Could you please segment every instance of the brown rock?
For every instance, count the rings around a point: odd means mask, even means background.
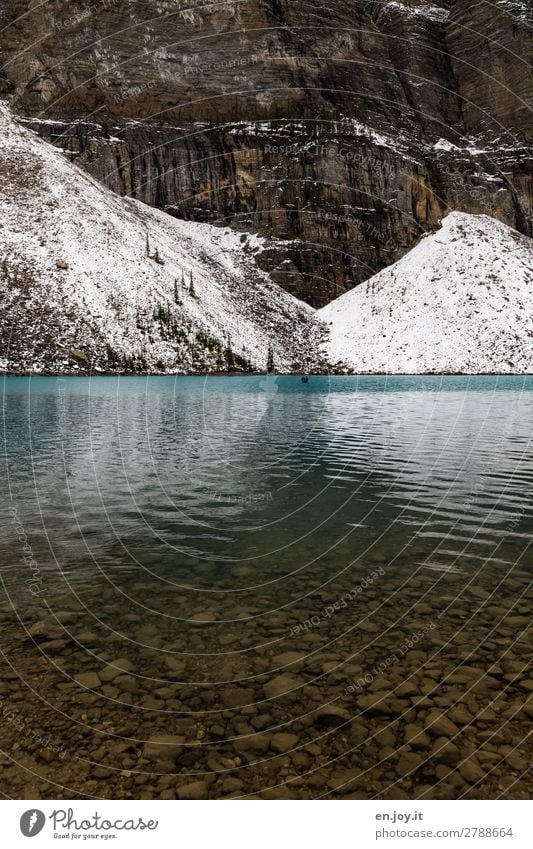
[[[286,675],[279,675],[269,681],[264,686],[264,692],[267,698],[277,698],[287,696],[294,698],[299,698],[298,693],[290,692],[305,685],[305,680],[296,676]],[[301,691],[297,691],[299,692],[301,696]]]
[[[404,730],[404,736],[405,742],[410,744],[410,747],[429,750],[430,745],[430,737],[421,727],[413,724],[407,724]]]
[[[428,714],[424,721],[424,725],[427,732],[434,737],[439,737],[443,736],[448,737],[453,737],[459,733],[459,728],[443,713],[437,711],[433,711]]]
[[[390,705],[391,697],[389,692],[385,691],[357,697],[357,703],[359,708],[370,715],[392,715],[393,711]]]
[[[345,724],[351,721],[352,715],[349,711],[335,704],[331,704],[320,707],[314,714],[314,723],[320,726],[327,727],[337,727]]]
[[[133,668],[133,664],[128,659],[121,658],[111,661],[104,669],[99,672],[99,676],[102,681],[109,683],[125,672],[130,672]]]
[[[178,799],[187,800],[199,800],[206,799],[208,794],[208,784],[204,781],[197,781],[176,787],[176,795]]]
[[[143,751],[143,757],[153,760],[163,760],[172,759],[183,753],[185,746],[185,738],[181,736],[165,735],[158,735],[151,738],[145,743]]]
[[[98,689],[101,685],[101,681],[97,673],[91,672],[86,673],[81,673],[75,676],[75,680],[81,687],[89,689]]]
[[[270,746],[270,742],[271,738],[269,734],[256,734],[252,735],[246,735],[235,740],[233,742],[234,749],[239,753],[246,752],[252,752],[263,753],[267,752]]]
[[[224,690],[222,696],[222,700],[226,708],[237,708],[254,703],[255,697],[254,690],[250,688],[234,688],[230,690]]]
[[[275,752],[282,753],[292,750],[299,744],[299,738],[297,735],[289,733],[284,733],[280,732],[273,735],[271,741],[271,747]]]

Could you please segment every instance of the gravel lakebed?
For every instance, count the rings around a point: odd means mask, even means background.
[[[158,583],[133,574],[116,581],[57,586],[47,597],[22,593],[10,576],[0,614],[3,649],[0,694],[1,748],[0,779],[3,795],[14,798],[220,799],[224,798],[305,799],[325,798],[392,799],[529,798],[533,790],[530,735],[533,706],[531,594],[527,569],[516,568],[508,575],[491,566],[469,582],[460,570],[441,573],[399,562],[391,570],[386,558],[374,555],[354,573],[345,572],[329,584],[315,580],[309,568],[283,581],[283,598],[249,566],[239,565],[223,576],[213,563],[198,568],[199,589],[183,589],[178,580]],[[242,592],[226,591],[228,580]]]

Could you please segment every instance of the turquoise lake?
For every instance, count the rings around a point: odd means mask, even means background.
[[[528,697],[531,690],[531,595],[533,520],[533,377],[309,377],[207,377],[6,378],[2,380],[3,530],[1,543],[3,699],[22,714],[26,734],[6,720],[7,758],[0,766],[6,792],[63,797],[171,798],[192,781],[206,797],[309,798],[521,798],[531,792]],[[47,762],[32,730],[36,722],[59,750]],[[183,738],[178,748],[153,741],[164,734]]]

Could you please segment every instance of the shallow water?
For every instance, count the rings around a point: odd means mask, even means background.
[[[178,795],[289,797],[519,797],[531,791],[528,744],[531,644],[532,454],[533,378],[312,377],[306,385],[296,377],[100,378],[8,378],[3,381],[4,529],[0,553],[4,592],[2,643],[5,664],[2,710],[8,741],[2,786],[9,795],[163,797]],[[160,733],[184,738],[166,746],[145,742]]]

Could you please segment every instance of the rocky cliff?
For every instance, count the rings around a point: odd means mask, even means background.
[[[110,187],[180,217],[264,234],[269,241],[258,261],[282,286],[316,306],[325,303],[401,257],[424,231],[432,229],[449,209],[489,214],[525,233],[533,233],[533,199],[531,141],[531,84],[527,66],[531,51],[531,6],[528,0],[404,2],[397,0],[306,0],[300,4],[286,0],[179,0],[89,0],[35,4],[27,0],[2,3],[3,94],[34,129],[66,150],[69,156]]]

